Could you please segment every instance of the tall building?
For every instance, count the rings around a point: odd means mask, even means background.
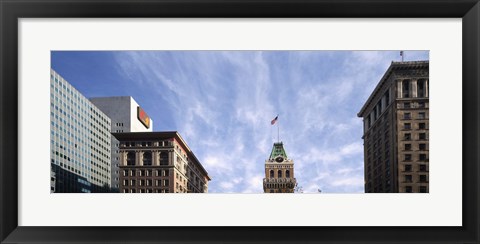
[[[110,129],[112,133],[133,132],[149,132],[153,131],[153,121],[131,96],[120,96],[118,97],[104,97],[90,98],[90,101],[111,119],[111,127]],[[119,152],[119,143],[116,138],[112,136],[111,139],[111,184],[113,192],[118,192],[120,187],[119,182],[119,161],[120,157]]]
[[[119,140],[120,158],[120,193],[208,193],[208,183],[211,179],[204,168],[178,132],[142,132],[116,133],[112,134]]]
[[[86,98],[65,80],[53,70],[51,70],[50,83],[50,101],[51,139],[50,143],[51,153],[51,174],[54,178],[50,179],[55,182],[55,187],[51,188],[56,192],[68,193],[81,192],[108,192],[111,180],[111,165],[110,161],[111,149],[110,119],[96,107]]]
[[[411,61],[407,62],[392,62],[390,66],[358,114],[358,116],[363,118],[364,130],[364,158],[365,192],[369,193],[386,192],[414,192],[425,193],[429,192],[429,65],[429,61]]]
[[[288,158],[282,142],[274,143],[270,156],[265,162],[265,177],[263,180],[263,185],[264,193],[293,193],[296,186],[296,180],[294,177],[294,164],[293,159]]]

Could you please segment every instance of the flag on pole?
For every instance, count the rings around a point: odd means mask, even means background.
[[[274,125],[278,119],[278,115],[271,121],[271,125]]]

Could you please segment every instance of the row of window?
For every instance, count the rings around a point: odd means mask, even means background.
[[[404,179],[403,183],[412,183],[413,181],[413,176],[409,174],[405,175],[404,174]],[[426,183],[428,182],[427,175],[419,175],[418,180],[419,183]]]
[[[169,185],[169,180],[167,179],[159,180],[145,179],[147,180],[141,179],[139,180],[138,181],[138,186],[152,186],[153,182],[155,182],[155,186],[161,186],[168,187]],[[123,186],[137,186],[137,180],[133,179],[128,180],[126,179],[124,180],[123,181]]]
[[[420,79],[415,82],[414,82],[410,80],[405,80],[401,81],[402,91],[402,96],[400,97],[406,98],[415,97],[415,95],[420,98],[425,97],[427,97],[427,89],[428,85],[427,82],[429,82],[425,79]],[[416,94],[413,93],[411,89],[416,88]]]
[[[427,119],[426,112],[418,112],[416,118],[414,119],[423,120]],[[411,120],[412,118],[412,113],[410,112],[406,112],[404,113],[403,114],[403,118],[401,119],[406,120]]]
[[[153,176],[153,170],[123,170],[123,176]],[[155,170],[155,176],[169,176],[169,170]]]
[[[426,172],[428,171],[427,166],[428,165],[423,164],[419,164],[418,167],[418,171],[422,172]],[[405,164],[404,167],[404,172],[412,172],[413,168],[411,164]]]
[[[418,144],[418,150],[421,151],[426,151],[427,149],[427,147],[425,143],[422,143]],[[411,151],[412,149],[412,144],[407,143],[409,144],[404,144],[404,151]],[[411,139],[407,139],[405,140],[409,140]]]
[[[427,135],[427,133],[421,132],[423,133],[418,133],[418,138],[416,138],[416,140],[423,141],[424,141],[428,140]],[[412,139],[412,133],[404,133],[403,136],[403,140],[406,141],[411,141]],[[416,133],[415,135],[417,135]]]
[[[150,151],[147,151],[143,152],[142,162],[144,166],[151,166],[153,162],[152,158],[153,158],[152,152]],[[127,155],[127,165],[132,166],[137,165],[136,162],[136,152],[132,151],[128,151],[126,157]],[[169,159],[168,152],[163,151],[159,153],[160,159],[160,165],[169,165]]]
[[[169,189],[140,189],[139,188],[138,193],[170,193]],[[124,190],[123,188],[123,193],[137,193],[137,190],[134,188],[130,189],[126,188]]]
[[[419,130],[423,130],[427,129],[426,124],[427,123],[421,122],[423,123],[418,123],[418,125],[417,129]],[[412,128],[412,123],[404,123],[403,126],[403,130],[411,130]]]
[[[172,141],[165,140],[163,141],[131,141],[123,142],[119,145],[122,147],[147,147],[158,146],[163,147],[172,146]]]
[[[428,193],[428,189],[427,186],[420,186],[417,188],[419,193]],[[413,187],[411,186],[405,186],[405,193],[413,193]]]
[[[282,170],[278,170],[277,173],[277,178],[281,178],[283,177],[283,173]],[[288,170],[285,171],[285,176],[286,178],[290,178],[290,171]],[[274,170],[270,170],[269,173],[270,178],[274,178]]]
[[[427,154],[419,154],[418,157],[419,155],[418,160],[421,161],[428,161],[428,159]],[[412,154],[404,154],[404,161],[412,161]]]
[[[408,102],[398,103],[397,106],[398,109],[407,109],[428,108],[428,102],[423,101],[419,101],[417,102]]]
[[[374,122],[378,119],[383,111],[387,108],[390,103],[390,89],[388,89],[377,103],[373,109],[370,113],[365,119],[366,129],[370,128]]]

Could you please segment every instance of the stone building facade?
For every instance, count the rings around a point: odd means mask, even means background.
[[[364,159],[365,193],[403,192],[408,193],[429,193],[429,61],[410,61],[408,62],[393,62],[384,75],[358,114],[358,116],[363,118],[364,134],[362,138],[364,142]]]
[[[112,133],[119,142],[119,151],[120,159],[119,163],[120,179],[120,193],[208,193],[208,183],[211,179],[207,172],[182,138],[178,132],[132,132],[130,133]]]
[[[296,186],[296,180],[294,176],[294,163],[293,159],[288,158],[282,142],[277,142],[279,143],[274,143],[270,156],[265,162],[265,177],[263,180],[263,185],[264,193],[293,193]]]

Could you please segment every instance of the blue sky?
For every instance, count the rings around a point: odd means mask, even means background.
[[[277,125],[270,125],[270,121],[279,114],[280,136],[288,155],[295,163],[295,177],[305,193],[315,193],[319,188],[324,193],[363,193],[363,162],[362,119],[356,115],[392,61],[400,61],[399,51],[53,51],[51,60],[52,68],[88,98],[106,96],[132,96],[154,121],[153,130],[158,131],[178,131],[212,177],[209,187],[209,193],[263,193],[262,180],[264,176],[264,164],[277,138]],[[405,51],[405,60],[429,60],[429,51]]]

